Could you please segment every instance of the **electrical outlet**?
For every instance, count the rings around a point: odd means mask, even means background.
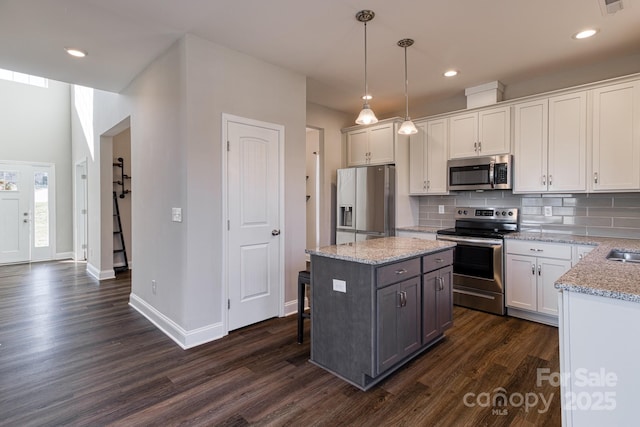
[[[552,216],[552,207],[550,206],[544,206],[544,216],[547,217]]]
[[[156,280],[152,280],[151,282],[152,292],[155,296],[156,295],[157,287],[157,285]]]
[[[443,214],[445,213],[444,206],[445,205],[439,205],[438,208],[438,212],[439,214]]]
[[[343,280],[333,279],[333,290],[339,292],[346,293],[346,281]]]

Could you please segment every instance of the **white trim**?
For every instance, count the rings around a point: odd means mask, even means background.
[[[105,270],[101,271],[92,264],[88,262],[87,263],[87,273],[94,277],[95,278],[101,281],[102,280],[111,279],[115,278],[115,273],[113,269]]]
[[[60,253],[56,253],[54,259],[57,260],[74,259],[74,253],[72,252],[62,252]]]
[[[74,259],[77,261],[84,261],[88,259],[88,161],[86,157],[75,162],[73,174],[73,184],[74,188],[73,195],[73,233]],[[84,217],[82,234],[84,238],[80,242],[79,229],[79,210],[84,208],[87,212]],[[78,176],[78,169],[80,168],[85,176],[85,180]],[[77,206],[80,201],[84,205],[81,207]],[[81,248],[83,243],[86,248]],[[81,183],[80,188],[78,183]]]
[[[170,338],[184,350],[222,338],[225,335],[222,323],[211,324],[203,327],[188,331],[184,329],[145,301],[131,292],[130,297],[129,305],[136,310]]]
[[[292,300],[294,301],[289,301],[284,303],[284,316],[289,316],[295,314],[297,314],[298,310],[297,304],[298,304],[297,300]]]
[[[224,335],[228,334],[229,326],[227,302],[229,298],[228,259],[229,240],[227,226],[228,218],[228,158],[227,145],[228,139],[227,130],[229,121],[247,125],[267,128],[278,132],[279,172],[279,211],[280,223],[279,227],[281,231],[279,243],[279,255],[280,259],[279,272],[279,294],[278,298],[279,304],[279,316],[283,317],[285,313],[285,246],[286,238],[284,217],[285,217],[284,169],[285,161],[284,151],[285,145],[285,127],[282,125],[255,120],[226,113],[222,113],[222,137],[220,147],[221,152],[222,214],[223,220],[221,224],[222,232],[222,266],[221,270],[222,290],[221,309]]]

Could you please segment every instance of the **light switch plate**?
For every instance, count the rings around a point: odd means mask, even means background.
[[[550,206],[544,206],[544,216],[547,217],[552,216],[552,207]]]
[[[445,205],[439,205],[438,208],[438,212],[439,214],[443,214],[445,213],[444,206]]]
[[[343,280],[333,279],[333,289],[334,291],[346,293],[346,281]]]
[[[175,222],[182,222],[182,212],[181,208],[172,208],[172,221]]]

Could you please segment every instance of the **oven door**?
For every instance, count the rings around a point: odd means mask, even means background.
[[[462,286],[468,288],[502,294],[504,291],[502,278],[503,272],[502,253],[503,243],[501,239],[478,238],[462,236],[437,235],[438,240],[452,241],[456,243],[453,266],[454,274],[454,286]]]

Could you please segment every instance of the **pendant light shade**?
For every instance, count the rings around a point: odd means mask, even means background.
[[[418,131],[414,124],[411,120],[409,116],[408,103],[408,84],[407,61],[407,47],[408,47],[414,44],[414,40],[410,39],[403,39],[398,42],[398,46],[404,48],[405,74],[405,104],[406,108],[405,119],[401,125],[398,131],[399,134],[407,135],[416,134]]]
[[[359,21],[364,23],[364,74],[365,90],[363,98],[365,100],[361,111],[356,121],[357,124],[373,124],[378,122],[378,120],[368,104],[368,99],[371,98],[368,92],[367,75],[367,33],[366,31],[367,23],[373,19],[376,14],[370,10],[361,10],[356,15],[356,19]]]

